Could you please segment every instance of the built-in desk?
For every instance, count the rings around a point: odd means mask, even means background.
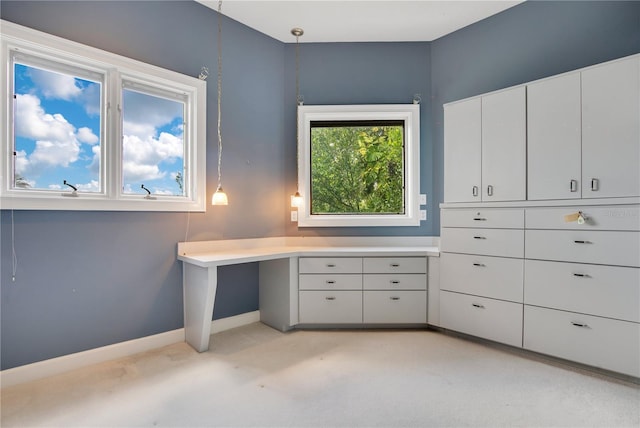
[[[208,350],[210,331],[217,286],[217,268],[221,266],[253,262],[259,262],[260,312],[261,322],[283,331],[293,328],[298,322],[298,257],[380,257],[439,256],[438,237],[319,237],[305,238],[293,237],[187,242],[178,243],[178,259],[183,262],[183,281],[185,340],[195,349],[200,352]]]

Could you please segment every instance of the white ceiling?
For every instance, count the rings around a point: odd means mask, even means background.
[[[298,27],[304,29],[304,35],[300,37],[300,43],[311,42],[354,42],[431,41],[521,3],[523,1],[492,0],[449,0],[445,1],[419,0],[285,0],[278,1],[261,0],[224,0],[222,6],[222,14],[283,42],[295,42],[295,37],[291,33],[291,28]],[[212,0],[195,0],[213,9],[218,10],[218,1]]]

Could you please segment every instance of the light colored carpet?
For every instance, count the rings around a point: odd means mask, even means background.
[[[431,331],[298,331],[282,333],[258,323],[213,335],[210,352],[198,354],[184,343],[2,390],[1,427],[92,427],[213,426],[236,427],[442,427],[591,426],[595,427],[640,426],[640,388],[636,385],[522,357],[503,350]]]

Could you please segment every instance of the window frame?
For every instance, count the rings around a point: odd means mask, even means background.
[[[378,105],[298,105],[298,189],[304,201],[298,208],[298,227],[356,227],[379,226],[420,226],[419,202],[420,180],[420,111],[419,104],[382,104]],[[405,213],[399,214],[310,214],[311,203],[310,196],[311,180],[311,122],[332,122],[373,121],[403,121],[405,133],[404,162],[404,189]]]
[[[0,76],[3,105],[1,118],[3,129],[0,145],[2,160],[0,179],[0,201],[2,209],[58,210],[204,212],[206,208],[206,81],[178,73],[5,21],[1,19]],[[31,189],[27,190],[12,187],[13,180],[14,114],[13,91],[14,80],[13,51],[45,61],[104,74],[101,109],[101,192],[78,192],[78,197],[62,197],[63,192]],[[153,194],[151,198],[136,194],[124,193],[122,186],[122,116],[118,109],[122,104],[123,84],[125,82],[134,82],[178,95],[185,99],[185,120],[183,137],[184,157],[184,196]]]

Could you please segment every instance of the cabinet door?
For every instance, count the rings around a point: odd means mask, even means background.
[[[583,198],[619,197],[640,196],[640,170],[638,166],[640,161],[640,57],[635,57],[595,67],[582,72],[583,161],[582,192]]]
[[[481,98],[477,98],[444,106],[444,136],[445,140],[444,155],[444,202],[469,202],[481,200],[480,188],[481,184]]]
[[[527,106],[528,200],[565,199],[580,198],[581,162],[581,105],[580,92],[581,88],[580,73],[574,73],[527,85]]]
[[[482,172],[482,201],[499,201],[526,200],[526,110],[525,87],[521,86],[482,97],[482,160],[481,164]]]

